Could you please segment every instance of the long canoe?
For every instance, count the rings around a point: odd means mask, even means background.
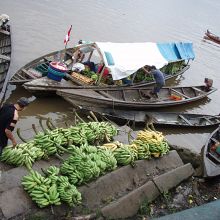
[[[131,82],[131,87],[139,87],[149,85],[153,85],[155,82],[152,76],[147,77],[142,68],[144,64],[148,66],[157,63],[159,58],[156,56],[146,58],[143,54],[136,54],[135,59],[130,61],[133,65],[133,69],[129,69],[130,65],[126,62],[127,65],[121,69],[117,66],[121,63],[114,64],[114,62],[110,65],[107,61],[110,59],[109,54],[101,50],[97,43],[90,43],[92,44],[77,45],[73,48],[70,48],[66,50],[56,51],[38,58],[32,61],[21,68],[14,74],[10,80],[10,84],[19,85],[25,83],[25,88],[32,92],[36,92],[39,91],[41,93],[51,91],[56,91],[56,89],[62,87],[63,89],[76,88],[106,87],[113,88],[118,86],[113,84],[113,73],[117,70],[125,77],[131,76],[130,84]],[[192,45],[186,43],[184,44],[174,44],[172,48],[167,45],[163,45],[161,51],[167,52],[165,51],[171,52],[172,56],[167,58],[163,58],[163,61],[160,66],[165,75],[165,80],[173,78],[185,72],[190,67],[189,60],[194,59],[194,54],[192,50]],[[62,60],[67,66],[69,74],[59,83],[53,80],[53,82],[46,77],[49,64],[52,61],[59,61]],[[101,68],[97,74],[98,79],[94,81],[85,74],[77,74],[71,70],[76,61],[84,64],[89,62],[94,59],[94,71],[98,71],[95,67]],[[82,61],[77,61],[74,59],[76,51],[93,47],[93,51],[86,53]],[[180,56],[176,45],[181,46],[181,49],[184,45],[191,50],[186,52]],[[155,43],[155,50],[160,54],[160,58],[164,57],[160,53],[158,48]],[[109,71],[108,77],[106,81],[105,69]],[[138,45],[139,50],[141,45],[133,43],[132,48]],[[133,51],[128,50],[128,54],[135,56],[134,55]],[[119,60],[123,63],[123,66],[126,59]],[[104,67],[99,66],[104,63]],[[128,85],[122,85],[122,87],[126,87]],[[119,55],[123,57],[124,53]],[[140,56],[140,60],[136,59]],[[121,79],[122,76],[117,78]],[[108,43],[102,43],[108,45]]]
[[[213,33],[211,33],[208,29],[205,33],[204,39],[213,41],[214,42],[220,44],[220,37]]]
[[[202,85],[203,86],[177,87],[165,87],[161,89],[158,95],[158,98],[149,98],[149,94],[151,90],[149,87],[133,88],[98,89],[77,89],[57,90],[57,94],[62,97],[73,105],[81,106],[94,107],[116,109],[138,109],[136,110],[144,109],[164,107],[173,106],[190,103],[204,98],[218,89],[211,87],[209,91],[206,91],[206,87]]]
[[[104,108],[106,109],[90,108],[84,108],[79,106],[78,109],[83,113],[88,116],[91,111],[99,118],[106,118],[119,124],[125,124],[129,123],[133,124],[133,123],[144,126],[148,123],[152,123],[157,126],[188,127],[198,128],[207,127],[212,127],[220,125],[220,116],[213,115],[199,114],[182,113],[176,112],[156,112],[142,111],[138,111],[132,110],[126,111],[119,109],[112,109]]]
[[[4,29],[4,30],[0,28],[0,103],[1,105],[5,95],[5,92],[7,87],[8,77],[8,70],[10,65],[11,55],[11,38],[10,27],[11,26],[7,25],[7,30]]]
[[[204,172],[204,177],[212,177],[220,175],[220,155],[213,150],[212,151],[212,146],[216,144],[219,145],[220,145],[220,127],[218,127],[213,133],[212,132],[208,138],[203,150],[203,154]]]
[[[66,77],[59,82],[53,80],[48,78],[47,76],[38,79],[30,80],[30,81],[23,84],[23,87],[30,92],[36,96],[50,96],[56,94],[57,89],[86,89],[107,88],[115,88],[120,87],[117,85],[111,85],[103,84],[103,83],[99,85],[91,84],[82,84],[84,83],[71,76],[72,75],[67,75]],[[175,73],[171,74],[165,74],[165,79],[166,81],[174,78],[178,76],[183,74],[190,66],[189,65],[185,65],[184,67]],[[129,87],[136,88],[140,87],[149,86],[155,84],[155,80],[150,80],[148,81],[130,84]],[[121,85],[119,86],[124,88],[128,86],[129,85]],[[13,82],[13,78],[12,77],[11,84],[17,84]]]

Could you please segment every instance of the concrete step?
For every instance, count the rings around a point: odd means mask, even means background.
[[[146,183],[140,187],[136,189],[112,203],[108,205],[101,209],[101,211],[104,217],[112,219],[125,218],[132,217],[137,213],[139,208],[144,201],[152,202],[153,200],[161,194],[168,191],[176,186],[184,180],[189,178],[193,174],[194,170],[191,164],[187,164],[176,168],[170,171],[156,177]]]

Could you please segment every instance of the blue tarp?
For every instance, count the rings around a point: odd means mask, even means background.
[[[192,59],[192,61],[195,57],[195,55],[193,49],[192,43],[185,43],[179,42],[181,43],[157,43],[157,45],[161,53],[165,59],[169,62],[180,60],[187,60]]]

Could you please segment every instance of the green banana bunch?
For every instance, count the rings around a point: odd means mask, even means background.
[[[67,178],[60,177],[59,181],[59,185],[58,185],[57,189],[59,193],[61,201],[63,201],[67,203],[68,205],[72,207],[80,204],[82,199],[80,193],[75,186],[70,184]]]
[[[133,143],[134,144],[137,146],[138,158],[138,159],[142,160],[143,159],[149,159],[151,158],[151,154],[149,144],[144,142],[141,140],[134,140]]]
[[[121,165],[126,165],[131,164],[133,165],[135,160],[135,156],[136,156],[134,152],[126,145],[123,146],[119,148],[118,148],[113,152],[118,164]]]
[[[48,176],[53,175],[58,175],[60,171],[60,169],[58,167],[54,166],[50,166],[50,167],[46,169],[46,172]]]
[[[112,152],[112,151],[104,149],[100,149],[100,147],[97,152],[97,153],[100,157],[103,162],[105,163],[106,167],[106,171],[111,171],[116,169],[117,167],[117,161]]]

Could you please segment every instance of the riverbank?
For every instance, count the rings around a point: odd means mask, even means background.
[[[168,192],[163,194],[151,203],[146,202],[142,204],[137,215],[132,219],[151,219],[160,217],[179,212],[180,211],[195,207],[197,207],[210,202],[220,199],[220,178],[217,178],[208,180],[192,177],[191,178],[183,182],[177,187],[173,189]],[[211,220],[211,215],[210,218]]]

